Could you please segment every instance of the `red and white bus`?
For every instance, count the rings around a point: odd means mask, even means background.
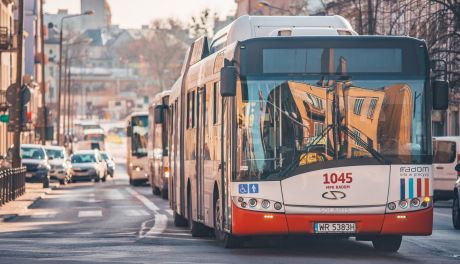
[[[244,237],[264,235],[335,235],[371,241],[377,250],[398,251],[403,235],[427,236],[431,234],[433,217],[431,110],[446,108],[446,82],[431,82],[427,48],[423,41],[405,37],[358,36],[342,17],[258,17],[242,16],[218,33],[208,47],[207,38],[199,38],[190,48],[180,77],[172,88],[170,99],[170,164],[169,197],[175,225],[189,225],[193,236],[205,236],[211,228],[226,247],[240,246]]]
[[[167,125],[168,121],[168,102],[170,91],[165,91],[156,95],[153,100],[152,104],[149,108],[149,120],[148,155],[149,179],[153,195],[160,195],[164,199],[168,198],[169,161],[168,154],[168,129]]]
[[[129,184],[136,186],[148,181],[148,160],[147,156],[148,134],[148,112],[135,112],[128,116],[126,129],[127,131],[127,171],[129,178]]]

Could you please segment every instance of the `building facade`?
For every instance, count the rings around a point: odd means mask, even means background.
[[[111,11],[110,6],[106,0],[81,0],[81,9],[83,13],[90,10],[94,11],[94,15],[89,16],[82,19],[82,27],[85,29],[94,29],[105,28],[110,27],[111,23]]]

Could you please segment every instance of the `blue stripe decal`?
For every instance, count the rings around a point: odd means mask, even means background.
[[[409,181],[409,197],[410,199],[414,198],[414,183],[413,178],[410,178]]]
[[[400,200],[405,200],[405,179],[401,179],[400,182]]]

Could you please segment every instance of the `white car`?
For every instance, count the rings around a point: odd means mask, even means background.
[[[72,175],[72,181],[81,180],[93,180],[98,183],[100,180],[105,181],[107,176],[107,165],[103,160],[98,150],[84,150],[75,152],[71,157]]]
[[[71,181],[71,165],[67,154],[64,147],[58,146],[45,146],[45,151],[49,158],[50,168],[49,174],[51,179],[58,179],[61,184],[65,184]]]

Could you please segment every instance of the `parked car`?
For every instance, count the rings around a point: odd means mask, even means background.
[[[57,179],[62,184],[66,184],[71,181],[71,166],[69,158],[64,147],[58,146],[44,146],[46,153],[50,159],[49,163],[51,168],[49,173],[51,179]]]
[[[455,170],[456,165],[460,162],[460,137],[454,137],[433,137],[433,162],[434,184],[433,182],[434,196],[434,200],[448,200],[453,198],[452,186],[454,186],[457,179],[457,173]]]
[[[22,165],[26,167],[26,181],[31,182],[38,182],[42,183],[45,188],[49,188],[49,174],[50,168],[49,159],[43,146],[34,144],[23,144],[20,149],[22,162]]]
[[[115,170],[115,163],[112,156],[108,153],[104,151],[105,152],[101,152],[101,156],[104,161],[106,162],[107,166],[107,171],[110,176],[111,177],[113,178]]]
[[[93,180],[98,183],[100,180],[105,181],[107,174],[107,166],[101,157],[99,150],[83,150],[75,152],[71,157],[72,175],[72,181],[81,180]]]

